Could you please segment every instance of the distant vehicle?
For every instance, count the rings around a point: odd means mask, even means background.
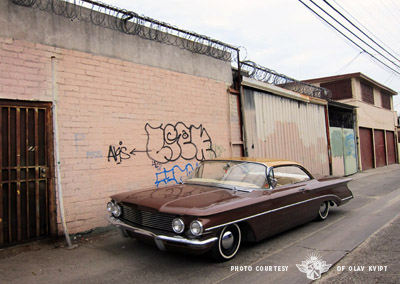
[[[334,205],[340,206],[354,197],[346,185],[352,179],[330,177],[315,179],[302,165],[291,161],[249,158],[228,158],[203,161],[183,184],[160,188],[131,191],[111,196],[111,200],[107,205],[107,209],[110,214],[108,220],[119,229],[123,235],[142,240],[149,240],[155,243],[160,250],[178,251],[199,254],[210,252],[213,257],[221,261],[231,260],[237,253],[242,241],[257,242],[278,233],[315,219],[324,220],[328,217],[330,207]]]

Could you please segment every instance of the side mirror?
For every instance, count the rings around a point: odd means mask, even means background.
[[[271,189],[275,188],[276,187],[278,183],[277,179],[275,179],[274,175],[274,171],[272,167],[270,168],[268,168],[267,176],[267,180],[269,184]]]
[[[270,178],[270,182],[271,188],[275,188],[276,187],[278,183],[277,179],[273,178]]]

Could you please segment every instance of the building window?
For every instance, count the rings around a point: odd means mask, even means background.
[[[362,82],[361,83],[361,93],[362,101],[369,103],[374,104],[374,100],[373,87],[370,86]]]
[[[343,80],[335,81],[333,82],[321,83],[320,86],[327,89],[331,90],[332,94],[332,95],[331,99],[334,100],[351,99],[352,97],[351,79],[347,79]]]
[[[391,110],[391,95],[388,94],[382,91],[381,92],[381,97],[382,107],[386,109]]]
[[[352,129],[354,126],[354,117],[353,110],[343,109],[330,105],[328,106],[329,122],[329,126],[331,127],[348,128]]]

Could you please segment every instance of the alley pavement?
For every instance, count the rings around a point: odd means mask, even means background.
[[[395,284],[400,282],[400,217],[398,216],[368,239],[331,268],[329,272],[320,279],[317,283],[332,283],[336,284],[349,283],[391,283]]]
[[[400,207],[398,214],[394,219],[379,230],[374,234],[332,267],[329,272],[322,277],[317,283],[332,283],[336,284],[347,283],[400,283]],[[381,174],[391,170],[396,171],[400,174],[400,168],[398,164],[393,166],[380,168],[358,173],[353,176],[353,180],[361,179],[368,176]]]
[[[356,197],[349,204],[335,209],[325,222],[311,222],[257,244],[245,244],[236,258],[226,263],[214,263],[206,257],[198,257],[160,252],[157,248],[145,245],[134,240],[121,238],[115,231],[108,230],[88,232],[71,236],[73,243],[79,246],[74,249],[68,249],[64,239],[39,241],[16,247],[0,250],[0,283],[163,283],[246,283],[289,283],[310,283],[305,274],[298,271],[295,264],[306,257],[305,252],[319,252],[331,267],[317,282],[322,283],[399,283],[400,259],[400,208],[399,204],[400,182],[400,165],[396,164],[355,174],[350,185]],[[273,266],[289,267],[288,271],[265,272],[261,273],[233,272],[231,267],[269,267],[268,262]],[[349,230],[341,234],[341,230]]]

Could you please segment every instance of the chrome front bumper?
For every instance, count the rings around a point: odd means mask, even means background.
[[[106,219],[113,225],[118,229],[119,229],[122,234],[126,236],[124,229],[140,235],[148,237],[153,238],[157,246],[160,250],[165,251],[168,244],[169,243],[190,249],[205,249],[212,246],[214,242],[219,238],[213,237],[206,239],[202,240],[194,239],[190,239],[175,235],[176,236],[169,236],[155,233],[146,229],[134,227],[134,226],[127,224],[118,219],[111,216],[107,216]]]

